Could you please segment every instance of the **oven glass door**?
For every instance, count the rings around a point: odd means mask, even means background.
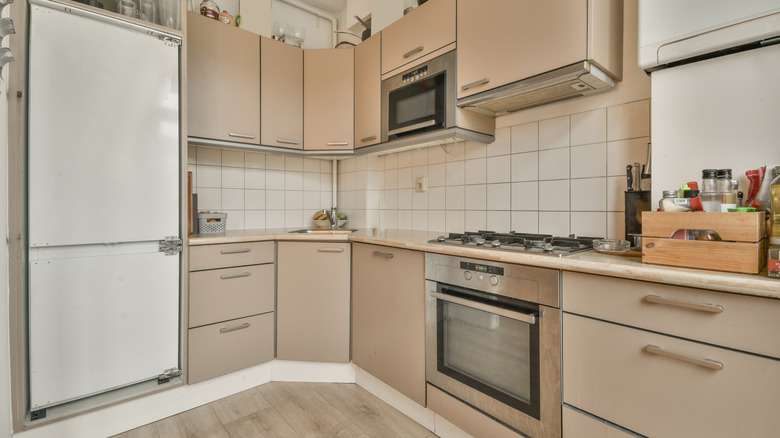
[[[502,299],[506,302],[497,301],[495,295],[439,284],[437,288],[441,298],[436,300],[437,324],[437,367],[438,371],[501,402],[536,418],[540,418],[539,381],[539,323],[530,323],[488,311],[483,305],[478,309],[462,303],[466,300],[486,304],[522,314],[538,313],[538,307],[508,302],[517,300]],[[457,303],[447,300],[446,295],[460,298]]]
[[[446,127],[446,72],[442,72],[390,91],[388,97],[388,136],[390,140],[408,135],[417,134]]]

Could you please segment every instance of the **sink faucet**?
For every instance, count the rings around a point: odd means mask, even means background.
[[[335,206],[329,211],[328,215],[328,219],[330,223],[330,230],[334,230],[338,228],[338,220],[337,207]]]

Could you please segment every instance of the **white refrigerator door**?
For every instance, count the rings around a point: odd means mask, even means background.
[[[162,239],[167,235],[178,235],[179,200],[179,48],[165,43],[159,37],[75,14],[33,5],[31,9],[29,64],[29,217],[30,247]]]
[[[179,367],[179,255],[164,256],[157,242],[167,236],[179,236],[179,46],[168,35],[80,10],[77,6],[61,5],[34,0],[30,4],[28,144],[29,242],[29,352],[31,409],[35,410],[154,378],[167,369]]]

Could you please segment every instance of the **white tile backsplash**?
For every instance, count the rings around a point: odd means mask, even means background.
[[[569,187],[570,181],[568,179],[564,180],[539,181],[539,211],[570,211],[569,200]]]
[[[539,151],[539,161],[538,168],[540,180],[568,179],[570,175],[569,164],[570,166],[570,148],[560,148],[558,149],[543,150]]]
[[[607,147],[606,143],[597,143],[581,146],[574,146],[571,148],[570,159],[571,178],[603,177],[607,175],[606,169],[607,167]]]
[[[595,110],[571,115],[571,131],[570,133],[572,146],[589,144],[594,143],[605,142],[607,138],[606,109],[603,108]]]
[[[515,125],[510,128],[511,136],[510,134],[511,152],[513,154],[536,151],[539,149],[539,126],[538,122],[533,122],[520,125]]]
[[[511,161],[509,155],[505,155],[501,156],[496,156],[487,158],[486,167],[487,179],[487,183],[507,183],[511,181]]]
[[[465,161],[465,184],[485,184],[487,181],[487,167],[485,158],[479,158],[477,159],[469,159]]]
[[[570,206],[570,211],[589,212],[598,211],[602,212],[606,211],[607,201],[606,177],[598,178],[572,179],[570,186],[570,193],[571,197]]]
[[[570,144],[570,116],[565,116],[556,118],[539,121],[539,150],[568,147]]]

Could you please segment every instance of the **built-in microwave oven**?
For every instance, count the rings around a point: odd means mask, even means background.
[[[404,137],[421,134],[455,126],[457,89],[456,78],[456,51],[452,51],[426,62],[415,66],[382,81],[382,141],[385,142]]]

